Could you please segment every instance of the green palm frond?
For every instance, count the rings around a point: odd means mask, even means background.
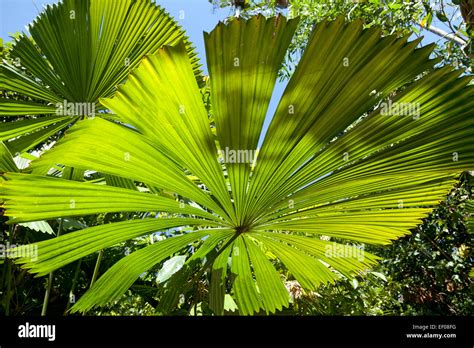
[[[28,174],[6,173],[0,186],[7,215],[20,222],[49,218],[117,211],[164,213],[165,217],[115,223],[91,228],[38,243],[38,260],[20,256],[18,261],[33,272],[43,275],[88,254],[133,237],[177,226],[193,226],[194,230],[159,242],[126,256],[106,272],[74,306],[73,311],[86,311],[96,305],[103,305],[119,298],[142,273],[184,249],[192,242],[201,241],[201,247],[171,279],[159,307],[166,312],[176,301],[176,296],[206,272],[209,276],[209,303],[215,314],[223,314],[225,294],[229,291],[235,299],[241,314],[272,313],[288,306],[290,297],[282,282],[295,278],[304,289],[311,290],[342,277],[351,277],[373,266],[379,258],[364,250],[364,245],[384,245],[408,233],[443,199],[460,173],[474,168],[474,86],[468,86],[469,79],[448,67],[433,69],[435,61],[429,58],[432,47],[416,48],[419,42],[393,36],[382,37],[378,28],[362,29],[362,22],[327,21],[317,24],[307,48],[281,99],[258,153],[257,149],[278,71],[296,26],[296,20],[255,17],[219,25],[205,37],[210,80],[212,115],[207,114],[186,48],[183,44],[165,47],[144,59],[112,98],[100,99],[101,104],[114,112],[128,127],[98,118],[80,120],[55,147],[32,165],[33,171],[61,164],[140,182],[158,191],[142,192],[128,188],[77,182]],[[253,154],[235,162],[222,155],[227,150]],[[386,112],[386,104],[411,106],[407,115],[402,110]],[[175,194],[175,199],[155,193],[162,189]]]
[[[64,0],[58,4],[48,5],[28,28],[30,36],[23,34],[15,40],[12,48],[9,52],[10,59],[4,59],[0,67],[0,88],[8,94],[0,99],[0,116],[28,116],[25,120],[0,125],[0,141],[13,140],[5,143],[13,153],[21,153],[44,141],[80,118],[94,114],[99,117],[110,117],[99,102],[99,98],[112,96],[118,85],[122,84],[131,70],[135,68],[146,54],[155,52],[164,45],[175,44],[184,40],[194,75],[201,84],[203,78],[199,69],[199,62],[196,54],[179,26],[164,10],[149,0],[138,1],[130,0]],[[66,107],[73,104],[78,106],[70,109]],[[61,112],[60,105],[66,105]]]
[[[0,141],[0,172],[14,172],[18,171],[17,167],[9,150],[5,145],[4,143]]]

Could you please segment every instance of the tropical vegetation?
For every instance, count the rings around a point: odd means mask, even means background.
[[[378,25],[366,26],[363,19],[346,20],[343,16],[317,21],[267,128],[264,124],[275,86],[299,23],[299,18],[252,16],[218,24],[205,38],[208,77],[202,73],[194,50],[182,30],[161,8],[150,1],[66,0],[47,8],[29,28],[32,37],[22,34],[5,50],[2,65],[0,196],[5,223],[4,241],[10,242],[2,276],[4,313],[21,313],[25,308],[9,308],[12,302],[19,304],[17,287],[32,275],[47,278],[42,314],[57,295],[54,280],[68,285],[67,304],[55,313],[168,314],[347,314],[426,313],[419,307],[405,307],[404,274],[396,274],[397,263],[410,262],[426,269],[425,279],[437,279],[431,287],[420,285],[417,300],[438,294],[439,288],[460,292],[457,300],[433,312],[454,308],[451,314],[464,314],[473,304],[466,300],[472,263],[465,219],[472,210],[470,176],[474,166],[474,88],[471,76],[432,57],[433,45],[419,47],[420,39],[409,40],[410,33],[385,35]],[[430,251],[418,237],[422,233],[437,239]],[[443,277],[445,268],[453,268],[458,277],[448,284]],[[353,296],[363,301],[348,307],[347,298]],[[452,205],[466,207],[467,212],[449,211]],[[453,198],[440,205],[451,191]]]

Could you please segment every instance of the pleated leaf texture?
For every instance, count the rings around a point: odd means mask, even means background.
[[[155,52],[164,45],[177,43],[184,40],[197,79],[203,84],[197,56],[184,34],[184,32],[166,12],[150,0],[64,0],[58,4],[48,5],[42,13],[27,27],[31,36],[24,34],[14,40],[12,49],[9,53],[10,59],[3,59],[0,69],[0,87],[5,93],[0,99],[0,116],[15,117],[22,116],[17,120],[0,123],[0,141],[4,142],[11,154],[21,154],[44,142],[53,135],[61,135],[63,130],[86,116],[93,116],[116,119],[116,115],[102,113],[103,108],[98,98],[112,96],[118,85],[123,83],[130,71],[138,65],[144,55]]]
[[[407,37],[382,36],[379,28],[364,29],[361,21],[345,22],[342,18],[317,24],[301,59],[278,104],[260,147],[259,142],[277,76],[298,21],[258,16],[219,24],[205,39],[211,98],[211,116],[206,109],[184,44],[170,45],[146,57],[113,97],[99,102],[119,116],[123,123],[113,123],[100,118],[80,120],[53,149],[32,164],[32,169],[57,164],[95,171],[145,184],[150,192],[20,173],[6,173],[0,187],[7,215],[13,223],[108,212],[148,212],[147,218],[96,226],[38,243],[38,260],[20,256],[16,261],[41,276],[90,254],[135,237],[166,230],[174,235],[125,256],[101,276],[71,309],[81,312],[119,299],[144,272],[195,245],[199,246],[182,268],[167,281],[167,290],[160,301],[159,311],[166,314],[178,304],[178,297],[197,281],[206,280],[211,310],[217,315],[223,314],[225,293],[234,297],[240,314],[273,313],[289,305],[290,297],[284,281],[295,279],[307,292],[341,278],[364,274],[379,258],[364,249],[366,245],[383,246],[408,233],[445,197],[462,171],[474,169],[473,86],[468,85],[470,78],[449,67],[433,68],[437,61],[429,58],[433,46],[418,48],[419,40],[409,42]],[[155,218],[155,213],[166,213],[166,217]]]

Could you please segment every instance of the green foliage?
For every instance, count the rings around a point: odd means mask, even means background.
[[[469,276],[474,259],[472,235],[467,231],[466,220],[468,213],[466,206],[467,201],[473,198],[472,189],[472,176],[466,173],[461,179],[460,183],[447,197],[445,201],[424,220],[411,235],[396,241],[392,247],[383,254],[382,269],[391,275],[392,280],[390,286],[392,293],[400,299],[400,313],[414,315],[471,315],[474,309],[474,302],[472,296],[472,281]]]
[[[352,7],[343,17],[338,3],[333,14],[323,12],[305,16],[300,27],[297,19],[254,17],[222,23],[204,37],[210,78],[202,89],[195,57],[182,32],[160,9],[145,2],[124,1],[120,9],[132,36],[114,42],[122,27],[110,22],[110,32],[98,25],[113,2],[78,2],[70,0],[47,10],[33,26],[34,41],[22,36],[9,53],[26,58],[26,52],[44,50],[50,63],[21,60],[28,72],[24,75],[9,63],[4,63],[2,72],[10,76],[5,89],[43,102],[23,101],[7,93],[2,108],[7,116],[45,114],[45,102],[67,97],[79,102],[84,95],[102,108],[101,118],[84,114],[61,120],[61,130],[71,122],[75,123],[52,149],[19,173],[7,145],[1,155],[0,199],[10,227],[3,240],[14,240],[19,224],[48,220],[58,237],[22,240],[21,246],[8,250],[16,263],[5,262],[2,293],[5,312],[9,314],[20,265],[36,275],[48,275],[81,296],[73,306],[63,293],[58,294],[67,311],[119,314],[174,314],[212,315],[284,313],[287,307],[303,313],[383,314],[396,311],[393,298],[382,305],[382,300],[401,290],[388,284],[398,284],[398,275],[383,264],[371,272],[382,255],[396,262],[426,261],[438,287],[449,287],[443,271],[453,269],[452,283],[461,290],[467,289],[466,277],[470,269],[464,256],[443,262],[439,257],[449,253],[431,251],[432,260],[418,259],[426,244],[415,234],[406,255],[380,252],[393,241],[408,234],[434,209],[452,187],[459,174],[474,167],[473,86],[468,86],[470,79],[447,67],[435,69],[430,47],[418,48],[419,40],[408,42],[404,17],[394,16],[403,4],[391,3],[377,23],[373,9],[384,11],[378,0]],[[57,133],[46,116],[7,123],[2,126],[8,146],[22,138],[21,151],[27,151]],[[259,143],[276,78],[289,48],[301,55],[260,148]],[[79,21],[75,30],[85,33],[81,40],[96,40],[85,57],[71,55],[77,45],[71,32],[52,39],[44,35],[51,22],[63,25],[72,11],[83,20],[91,15],[91,27]],[[135,23],[139,9],[167,23],[163,33],[153,20],[149,25]],[[461,250],[460,244],[428,223],[425,233]],[[129,44],[133,46],[133,72],[121,65]],[[385,110],[392,103],[417,107],[407,112]],[[227,150],[247,152],[247,159],[228,159]],[[363,254],[335,255],[327,250],[363,250]],[[105,81],[89,68],[92,61],[99,72],[108,71]],[[453,306],[466,308],[463,295]],[[51,74],[50,65],[58,67],[58,76]],[[34,257],[26,253],[34,247],[39,251]],[[50,282],[47,293],[58,291]],[[302,47],[292,42],[294,32]],[[57,43],[66,40],[69,51]],[[360,11],[359,20],[347,21]],[[141,59],[152,45],[154,52]],[[402,307],[403,312],[416,311],[411,307]],[[442,219],[452,220],[441,210]],[[28,136],[39,125],[44,128]],[[69,85],[75,76],[80,83]],[[304,36],[311,26],[311,37]],[[319,297],[329,302],[317,303]]]
[[[18,116],[25,116],[14,120],[14,125],[0,124],[0,140],[4,141],[12,154],[21,154],[43,143],[52,137],[63,135],[64,130],[70,127],[79,119],[89,116],[112,118],[100,103],[99,98],[112,96],[117,88],[148,53],[154,52],[163,45],[184,42],[197,81],[202,85],[202,77],[197,56],[180,27],[164,10],[149,0],[134,1],[130,0],[102,0],[98,1],[64,0],[57,4],[47,6],[34,22],[28,26],[29,35],[23,33],[14,37],[13,43],[8,43],[0,68],[0,86],[2,93],[0,100],[0,115],[5,116],[3,122]],[[60,106],[72,104],[81,106],[68,109]]]
[[[298,17],[301,19],[288,51],[286,58],[280,73],[281,79],[288,79],[293,72],[307,44],[312,32],[314,25],[324,19],[333,19],[342,16],[349,20],[360,19],[366,28],[374,26],[379,27],[384,35],[405,35],[412,32],[419,36],[421,27],[431,27],[434,17],[444,25],[446,32],[466,42],[463,46],[440,34],[433,54],[441,59],[441,65],[451,64],[472,74],[472,52],[468,52],[472,47],[472,41],[468,21],[460,20],[460,4],[455,1],[441,1],[437,2],[427,1],[414,1],[394,0],[384,1],[378,0],[362,1],[340,0],[295,0],[289,1],[288,9],[283,9],[278,6],[278,1],[260,0],[249,0],[244,7],[234,6],[234,2],[227,0],[208,0],[216,7],[232,7],[238,9],[234,15],[245,18],[258,14],[270,16],[280,13],[294,19]]]
[[[358,278],[338,280],[334,285],[323,286],[313,292],[306,292],[295,282],[287,284],[294,300],[291,309],[283,313],[291,315],[297,313],[301,315],[470,315],[474,309],[474,302],[472,298],[472,280],[469,274],[474,260],[472,237],[467,229],[467,220],[469,216],[467,205],[472,196],[472,176],[466,173],[461,176],[460,182],[440,205],[409,235],[399,239],[389,247],[374,251],[383,258],[372,272]]]

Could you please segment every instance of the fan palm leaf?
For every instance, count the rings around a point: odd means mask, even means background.
[[[38,260],[20,256],[17,261],[33,272],[43,275],[90,253],[137,236],[179,226],[192,226],[193,230],[166,239],[128,255],[108,270],[74,306],[73,311],[82,311],[117,300],[142,273],[196,242],[202,245],[181,270],[171,277],[160,304],[160,311],[169,310],[177,301],[177,296],[207,273],[209,282],[209,304],[216,314],[222,314],[225,293],[231,291],[241,314],[272,313],[289,305],[290,296],[283,283],[285,279],[296,279],[308,292],[341,277],[351,277],[373,266],[379,258],[362,249],[365,244],[380,246],[408,233],[442,200],[461,172],[472,169],[474,163],[473,86],[468,86],[469,78],[450,68],[433,68],[436,61],[429,58],[432,47],[416,48],[419,42],[393,36],[382,37],[378,28],[363,29],[362,22],[326,21],[317,24],[304,54],[278,105],[257,156],[238,161],[223,155],[224,151],[257,151],[279,67],[298,22],[280,17],[266,19],[260,16],[219,25],[205,37],[211,96],[213,123],[207,114],[186,48],[183,44],[164,47],[155,54],[147,56],[113,97],[101,99],[101,104],[114,112],[129,128],[99,118],[80,120],[53,149],[32,164],[32,168],[49,168],[55,164],[93,170],[146,184],[151,192],[138,192],[134,190],[27,174],[5,173],[0,185],[6,213],[15,222],[117,211],[135,211],[166,214],[159,218],[151,217],[90,228],[38,243]],[[383,104],[417,106],[407,114],[399,110],[386,113]],[[152,192],[152,187],[175,193],[175,199]]]
[[[129,0],[64,0],[58,4],[48,5],[28,28],[30,36],[23,34],[16,38],[9,54],[10,59],[3,59],[0,69],[0,88],[6,93],[0,100],[0,116],[7,116],[9,122],[0,124],[0,138],[13,154],[22,153],[41,143],[85,116],[112,117],[100,111],[105,109],[100,105],[99,98],[112,96],[118,85],[122,84],[131,70],[137,66],[145,54],[154,52],[163,45],[173,44],[184,40],[196,78],[202,83],[197,56],[181,29],[173,19],[160,7],[148,0],[139,1]],[[21,116],[19,122],[11,118]]]

